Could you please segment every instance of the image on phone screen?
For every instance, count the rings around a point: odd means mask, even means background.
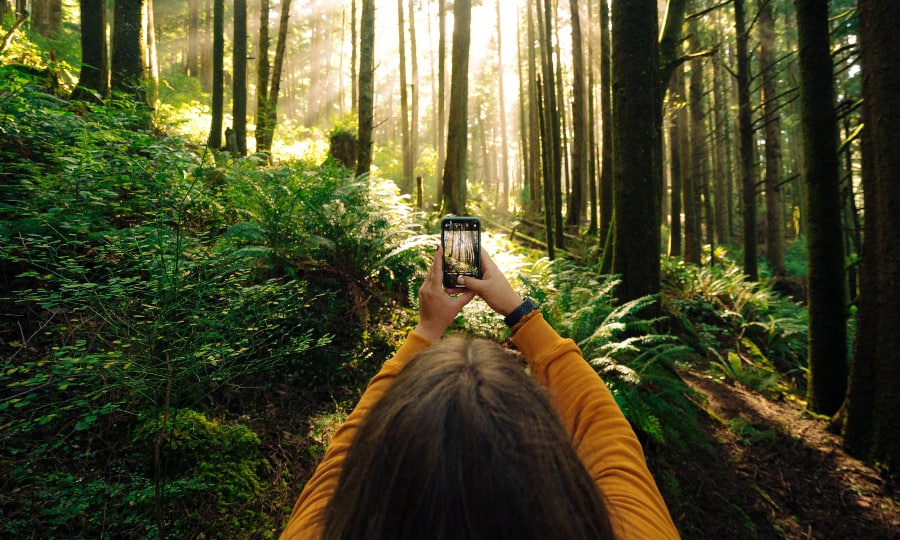
[[[475,218],[446,218],[442,222],[443,269],[445,287],[457,287],[456,279],[461,275],[480,277],[480,221]]]

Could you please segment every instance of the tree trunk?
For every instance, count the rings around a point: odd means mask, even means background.
[[[726,157],[726,152],[730,152],[728,122],[728,106],[726,94],[722,89],[719,64],[719,60],[713,57],[713,64],[714,104],[713,108],[714,124],[714,134],[713,138],[715,171],[714,178],[715,221],[717,231],[716,235],[720,244],[730,245],[732,240],[729,216],[732,203],[730,199],[728,187],[731,183],[731,168]]]
[[[437,105],[438,113],[437,148],[438,157],[437,168],[442,174],[446,164],[446,140],[443,135],[447,125],[446,112],[446,84],[447,80],[446,71],[446,0],[439,0],[438,4],[439,18],[438,63],[438,101]],[[438,207],[444,203],[442,175],[440,181],[436,181],[437,187],[437,195]]]
[[[447,156],[442,178],[443,194],[442,208],[444,214],[464,215],[466,205],[466,161],[467,157],[468,91],[468,73],[471,15],[471,0],[457,0],[454,4],[454,23],[452,51],[450,102],[447,145]]]
[[[151,110],[155,110],[159,95],[159,68],[156,41],[155,14],[154,0],[145,0],[143,19],[143,26],[146,30],[146,40],[144,50],[144,65],[146,96],[146,102]]]
[[[246,0],[234,0],[234,22],[233,67],[234,71],[233,88],[233,122],[235,149],[240,156],[245,156],[247,152],[246,139],[247,93],[247,5]]]
[[[766,255],[773,274],[777,276],[783,276],[785,272],[785,254],[784,211],[782,197],[782,175],[781,128],[775,79],[776,64],[774,51],[775,47],[774,23],[771,2],[763,2],[760,6],[759,26],[760,38],[759,56],[765,140],[766,240]]]
[[[599,67],[600,73],[601,110],[600,115],[601,122],[600,183],[599,201],[600,205],[599,214],[600,221],[599,234],[600,242],[604,245],[611,244],[608,240],[612,231],[613,203],[613,188],[612,97],[611,64],[611,40],[609,22],[609,10],[607,2],[600,1],[600,29],[601,47]],[[611,254],[604,254],[603,260],[611,262],[612,258]]]
[[[528,77],[528,123],[529,127],[528,144],[530,160],[528,165],[530,202],[528,213],[538,214],[541,212],[542,190],[542,150],[541,143],[542,133],[541,129],[542,115],[540,104],[541,100],[537,85],[539,78],[537,71],[534,47],[536,36],[533,2],[529,0],[527,4],[527,44],[526,48]]]
[[[213,49],[212,53],[213,79],[211,114],[211,126],[208,141],[208,147],[217,150],[222,147],[222,136],[224,109],[224,0],[214,0],[213,9]]]
[[[557,247],[563,247],[563,237],[561,211],[561,152],[562,148],[556,92],[552,44],[552,13],[550,0],[544,0],[543,12],[540,5],[537,6],[539,40],[541,48],[542,79],[544,83],[542,104],[543,110],[542,147],[544,151],[544,177],[545,211],[549,208],[552,227],[547,229],[548,239],[551,234]],[[552,199],[548,201],[546,197],[548,193],[552,194]]]
[[[702,257],[702,190],[706,181],[707,169],[706,141],[707,133],[705,127],[702,95],[704,91],[703,84],[702,59],[690,60],[689,99],[688,107],[690,142],[690,166],[684,180],[685,244],[685,262],[700,264]],[[696,19],[692,19],[689,42],[691,50],[695,51],[700,48],[696,37],[697,31]]]
[[[859,36],[862,70],[863,115],[864,119],[862,162],[866,218],[856,342],[849,389],[844,437],[847,450],[871,465],[883,464],[894,478],[900,476],[900,415],[900,364],[897,360],[900,349],[900,287],[900,207],[900,155],[896,150],[900,144],[897,128],[900,117],[900,79],[894,67],[900,62],[900,44],[896,38],[896,21],[900,19],[900,4],[875,0],[859,0]]]
[[[140,101],[144,103],[143,80],[144,56],[143,49],[145,41],[142,19],[144,8],[144,0],[116,0],[114,14],[114,28],[112,40],[111,69],[111,89],[115,91],[132,94],[138,96]]]
[[[256,143],[256,153],[266,153],[270,147],[271,141],[266,140],[267,130],[266,126],[268,105],[268,95],[270,64],[269,59],[269,21],[270,7],[269,0],[260,0],[259,41],[258,45],[257,76],[257,104],[255,133]]]
[[[840,408],[845,396],[848,372],[847,357],[845,287],[837,147],[837,128],[834,107],[833,70],[829,46],[828,0],[796,0],[800,77],[801,124],[803,133],[804,160],[803,173],[808,199],[808,259],[809,355],[808,407],[816,413],[832,415]]]
[[[686,159],[684,144],[687,123],[685,87],[685,80],[683,68],[680,64],[672,72],[672,80],[669,86],[669,104],[672,116],[669,141],[671,185],[670,205],[671,213],[668,257],[679,257],[683,255],[682,228],[682,222],[681,218],[683,211],[682,203],[684,190],[683,186],[684,172],[686,168],[683,163]]]
[[[411,193],[413,169],[410,142],[409,110],[408,85],[407,81],[406,62],[405,29],[403,7],[403,0],[397,0],[398,20],[399,79],[400,85],[401,127],[403,179],[400,187],[403,193]],[[410,17],[414,17],[411,12]]]
[[[106,29],[106,12],[104,0],[80,0],[82,61],[78,84],[72,96],[86,98],[94,93],[102,99],[107,97],[109,90],[109,74]]]
[[[618,0],[612,4],[612,64],[613,98],[613,169],[616,224],[613,251],[613,271],[623,277],[617,294],[621,302],[660,292],[660,236],[662,177],[661,171],[660,108],[657,72],[659,66],[657,8],[655,0]]]
[[[588,131],[587,135],[588,157],[588,169],[587,173],[590,202],[588,236],[593,237],[597,235],[599,228],[598,172],[599,168],[598,164],[597,139],[598,130],[596,122],[595,73],[594,65],[595,59],[595,41],[598,36],[593,30],[592,2],[588,2],[587,9],[588,33],[587,68],[587,94],[586,99],[587,103]]]
[[[264,140],[266,144],[264,151],[270,151],[273,142],[275,129],[277,121],[277,106],[280,93],[280,89],[286,49],[287,35],[289,28],[289,21],[291,0],[282,0],[278,37],[269,86],[269,91],[264,110],[265,118],[264,126],[265,130]]]
[[[351,58],[350,65],[351,91],[351,108],[354,114],[358,112],[358,80],[357,71],[359,43],[357,40],[357,4],[356,0],[352,0],[351,5]]]
[[[408,6],[409,18],[411,84],[410,89],[410,129],[409,133],[410,171],[412,176],[416,177],[415,168],[417,162],[418,150],[419,110],[419,80],[418,61],[417,42],[414,11],[415,8],[413,0],[409,0]]]
[[[500,119],[501,151],[498,175],[500,200],[497,209],[502,216],[508,212],[509,190],[510,192],[508,167],[509,156],[508,151],[508,140],[504,86],[504,67],[502,49],[502,24],[500,0],[496,0],[497,28],[498,83],[498,96]]]
[[[359,93],[358,114],[358,146],[356,176],[366,175],[370,172],[372,159],[372,139],[374,108],[374,56],[375,34],[375,15],[374,0],[362,0],[362,9],[360,23],[360,57],[358,89]]]
[[[185,73],[189,76],[196,77],[200,77],[200,50],[199,35],[200,31],[199,16],[199,0],[188,0],[187,50],[187,54],[185,68]]]
[[[749,98],[750,84],[748,42],[749,38],[745,26],[744,0],[734,0],[735,23],[737,47],[737,77],[740,162],[742,199],[743,235],[743,270],[748,281],[758,281],[758,253],[756,199],[756,155],[753,137],[753,130]]]
[[[541,141],[541,150],[542,158],[541,162],[543,182],[544,220],[548,258],[552,260],[555,258],[555,236],[553,232],[554,196],[553,187],[549,179],[552,175],[552,138],[547,127],[549,116],[546,110],[546,101],[544,97],[545,90],[539,77],[537,87]]]
[[[571,23],[572,29],[573,80],[572,93],[572,113],[571,188],[566,225],[573,228],[576,233],[580,225],[582,213],[585,207],[585,189],[587,181],[587,115],[583,42],[582,38],[578,0],[570,0]]]

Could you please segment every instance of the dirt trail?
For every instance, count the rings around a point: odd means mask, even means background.
[[[839,437],[825,430],[826,422],[805,412],[802,403],[786,400],[774,401],[737,385],[723,382],[709,376],[687,373],[684,380],[706,397],[709,414],[702,422],[715,446],[715,458],[704,464],[695,458],[676,473],[684,500],[694,502],[672,510],[686,538],[871,539],[900,539],[900,504],[893,486],[887,484],[870,468],[842,451]],[[746,515],[742,524],[716,518],[717,509],[727,515]]]

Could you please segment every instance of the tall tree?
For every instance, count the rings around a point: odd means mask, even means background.
[[[556,78],[553,60],[552,33],[553,24],[552,19],[553,12],[550,0],[544,0],[542,9],[540,0],[536,9],[540,47],[543,86],[542,93],[542,138],[544,182],[544,199],[546,234],[549,247],[551,236],[556,247],[563,247],[564,241],[561,210],[562,158],[562,144],[560,124],[560,117],[555,84]]]
[[[807,195],[809,340],[809,375],[807,395],[808,407],[814,412],[830,415],[838,411],[845,397],[848,376],[843,238],[842,234],[836,116],[834,110],[833,68],[830,53],[828,11],[828,0],[795,0],[798,35],[800,78],[801,121],[804,153],[803,172]]]
[[[94,93],[102,99],[107,96],[109,89],[109,73],[106,28],[106,12],[104,0],[80,0],[82,60],[79,81],[74,93],[75,97],[86,97]]]
[[[620,300],[627,301],[660,291],[660,233],[662,189],[660,123],[661,111],[658,96],[658,78],[647,74],[657,72],[659,64],[657,6],[655,0],[617,0],[612,5],[612,17],[613,149],[613,169],[615,220],[613,256],[613,271],[623,276],[618,293]]]
[[[224,0],[214,0],[213,5],[213,54],[212,58],[213,70],[213,81],[211,115],[211,126],[208,141],[208,147],[218,150],[222,145],[222,135],[224,111]]]
[[[895,68],[900,62],[900,42],[896,37],[896,21],[900,19],[900,3],[875,0],[858,0],[864,126],[862,152],[865,213],[865,242],[863,250],[856,342],[850,379],[844,437],[846,449],[871,464],[884,464],[894,477],[900,476],[900,414],[900,363],[897,359],[900,345],[900,249],[900,158],[897,126],[900,121],[900,78]]]
[[[734,9],[736,40],[738,108],[739,138],[742,213],[743,221],[743,271],[749,281],[758,281],[758,250],[756,196],[756,156],[751,115],[750,92],[750,70],[748,44],[749,35],[746,29],[746,18],[744,8],[745,0],[734,0]]]
[[[437,118],[437,150],[438,156],[437,171],[443,171],[446,159],[446,140],[443,135],[446,125],[446,9],[446,0],[438,0],[439,35],[438,40],[438,61]],[[437,197],[438,205],[443,204],[443,181],[437,181]]]
[[[233,80],[233,124],[235,149],[240,156],[246,155],[247,151],[246,141],[247,99],[247,4],[246,0],[234,0],[233,57],[233,67],[234,71]]]
[[[400,89],[402,154],[403,172],[403,180],[400,187],[404,193],[411,193],[413,172],[412,155],[410,143],[409,106],[406,60],[405,30],[403,6],[404,0],[397,0],[398,28],[399,73]]]
[[[683,196],[685,220],[685,244],[684,257],[687,262],[699,264],[702,258],[702,190],[706,182],[707,168],[707,157],[705,115],[703,108],[703,57],[696,57],[690,61],[690,67],[688,108],[690,141],[690,166],[684,178],[684,191]],[[699,46],[697,21],[695,17],[690,21],[689,43],[692,51],[697,51]]]
[[[372,158],[372,137],[374,113],[374,73],[375,15],[374,0],[362,0],[362,8],[360,22],[360,60],[358,76],[358,88],[359,94],[358,111],[357,162],[356,175],[358,176],[370,173]]]
[[[471,0],[456,0],[454,4],[454,24],[452,49],[450,103],[447,142],[447,156],[442,179],[442,203],[443,213],[461,215],[465,213],[466,201],[466,160],[467,156],[468,92],[468,75],[471,17]]]
[[[266,126],[268,105],[268,96],[270,64],[269,51],[270,42],[269,35],[269,27],[270,5],[269,0],[260,0],[259,35],[257,69],[257,102],[255,135],[257,152],[267,152],[271,141],[265,140],[267,132]]]
[[[685,178],[683,161],[688,157],[684,155],[685,151],[686,127],[687,122],[684,69],[682,64],[673,69],[672,78],[668,88],[670,113],[671,117],[669,129],[669,161],[671,185],[670,202],[670,219],[668,253],[668,257],[681,257],[683,253],[682,230],[682,219],[683,179]]]
[[[599,67],[600,71],[600,112],[601,132],[599,213],[600,224],[599,229],[600,243],[612,245],[608,242],[612,229],[613,207],[613,193],[612,106],[611,55],[611,36],[609,20],[609,9],[607,1],[600,0],[600,36],[601,46]],[[604,253],[603,260],[611,264],[612,258],[610,253]]]
[[[417,40],[414,11],[414,0],[408,0],[409,26],[410,48],[410,131],[409,142],[411,166],[410,171],[411,175],[416,176],[415,171],[415,166],[417,161],[418,153],[419,107],[419,76],[418,59]],[[416,184],[417,193],[419,188],[419,181]]]
[[[187,6],[188,10],[188,23],[186,28],[187,34],[187,47],[185,69],[186,74],[193,77],[200,77],[200,31],[199,0],[188,0]]]
[[[142,24],[145,29],[144,58],[144,86],[146,89],[146,103],[151,110],[156,108],[159,95],[159,69],[156,39],[155,17],[154,0],[144,0],[144,9],[142,17]]]
[[[276,49],[271,72],[271,79],[268,86],[268,94],[263,112],[265,116],[262,138],[263,146],[263,151],[270,151],[277,121],[277,109],[282,79],[282,74],[286,51],[291,5],[291,0],[282,0]],[[256,147],[260,148],[259,140]],[[259,137],[259,127],[257,131]]]
[[[588,125],[587,107],[586,98],[584,56],[579,7],[580,2],[576,0],[570,0],[573,65],[572,75],[573,79],[572,92],[572,140],[571,163],[571,190],[566,225],[573,228],[577,231],[585,205],[585,195],[588,169],[587,165],[588,149],[587,145]]]
[[[500,192],[500,203],[497,208],[501,214],[506,214],[508,210],[509,192],[510,188],[509,184],[508,163],[509,159],[508,146],[508,136],[504,84],[504,73],[502,27],[501,5],[500,0],[496,0],[497,29],[498,85],[498,96],[500,115],[501,153],[499,170]]]
[[[541,207],[542,196],[541,177],[541,136],[540,125],[541,121],[540,102],[537,86],[538,79],[534,47],[536,36],[533,2],[529,0],[526,4],[526,44],[524,48],[524,61],[527,66],[527,76],[523,82],[522,87],[526,88],[526,97],[528,104],[526,115],[528,129],[527,140],[523,147],[528,149],[528,160],[526,164],[526,169],[528,177],[528,191],[530,198],[527,210],[530,214],[539,214]]]
[[[137,95],[143,102],[144,54],[145,35],[142,21],[144,10],[144,0],[116,0],[114,10],[114,28],[112,38],[111,71],[111,89],[115,91]]]
[[[32,11],[31,15],[34,29],[44,37],[54,37],[60,30],[62,22],[62,4],[61,0],[32,0]]]
[[[776,65],[775,56],[775,29],[772,5],[772,1],[765,1],[760,4],[760,11],[758,20],[760,39],[759,56],[765,141],[766,256],[774,275],[785,275],[785,251],[784,212],[782,198],[782,174],[781,127],[775,78]]]

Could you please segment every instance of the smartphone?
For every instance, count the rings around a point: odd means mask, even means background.
[[[443,284],[445,288],[459,288],[457,281],[458,276],[470,276],[481,278],[480,244],[481,238],[481,223],[479,219],[474,217],[446,217],[441,220],[441,244],[443,252],[442,268],[443,272]]]

